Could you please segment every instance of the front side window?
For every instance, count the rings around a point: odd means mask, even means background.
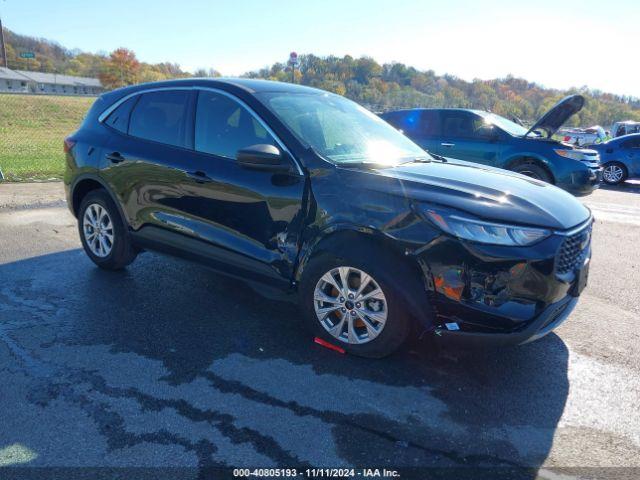
[[[486,125],[482,118],[466,112],[454,112],[444,112],[442,116],[442,129],[444,137],[453,138],[480,138],[479,130]]]
[[[151,92],[142,94],[131,115],[129,126],[129,134],[137,137],[162,143],[181,147],[185,145],[186,114],[190,92],[178,90]]]
[[[494,125],[498,127],[502,130],[512,135],[517,136],[524,136],[528,131],[528,129],[508,119],[496,114],[485,112],[480,112],[480,115],[482,115],[486,123]]]
[[[267,144],[276,145],[274,139],[246,108],[227,96],[219,93],[207,91],[200,91],[198,96],[196,111],[194,147],[198,151],[234,159],[236,157],[238,150],[257,144]]]
[[[338,95],[327,93],[302,93],[265,92],[256,94],[259,100],[279,118],[298,139],[302,143],[313,148],[318,154],[334,163],[370,163],[391,165],[418,158],[429,158],[427,153],[388,123],[357,104]]]

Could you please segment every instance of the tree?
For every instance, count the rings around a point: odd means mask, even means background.
[[[125,48],[119,48],[112,52],[99,77],[103,85],[107,88],[119,88],[125,86],[134,84],[138,82],[138,76],[140,69],[140,64],[135,55],[135,53]]]
[[[194,76],[197,77],[219,77],[221,76],[220,72],[212,68],[207,69],[209,70],[203,68],[199,68],[194,72]]]

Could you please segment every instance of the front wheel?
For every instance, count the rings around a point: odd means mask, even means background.
[[[552,178],[546,170],[540,166],[534,163],[521,163],[512,168],[512,171],[522,174],[535,179],[540,180],[547,183],[553,183]]]
[[[613,162],[605,165],[603,172],[603,180],[606,184],[613,185],[617,185],[625,181],[627,176],[627,172],[625,166],[618,162]]]
[[[362,263],[354,259],[345,259],[329,254],[324,254],[310,261],[305,270],[301,284],[300,295],[307,325],[313,333],[353,354],[365,357],[376,358],[387,356],[396,350],[405,340],[409,330],[409,321],[400,296],[397,291],[388,269]]]

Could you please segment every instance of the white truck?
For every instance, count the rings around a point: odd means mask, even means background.
[[[640,122],[630,120],[624,121],[616,122],[612,125],[611,132],[611,137],[617,137],[629,134],[636,133],[640,133]]]

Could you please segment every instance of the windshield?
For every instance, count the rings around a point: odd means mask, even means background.
[[[387,165],[393,165],[417,159],[431,159],[427,153],[397,130],[381,119],[356,103],[338,95],[327,93],[304,93],[264,92],[256,95],[297,137],[304,144],[311,147],[323,157],[335,163],[369,163]]]
[[[492,113],[484,112],[476,112],[483,116],[486,123],[492,124],[496,126],[510,134],[516,136],[524,136],[528,131],[528,129],[520,125],[501,116]]]

